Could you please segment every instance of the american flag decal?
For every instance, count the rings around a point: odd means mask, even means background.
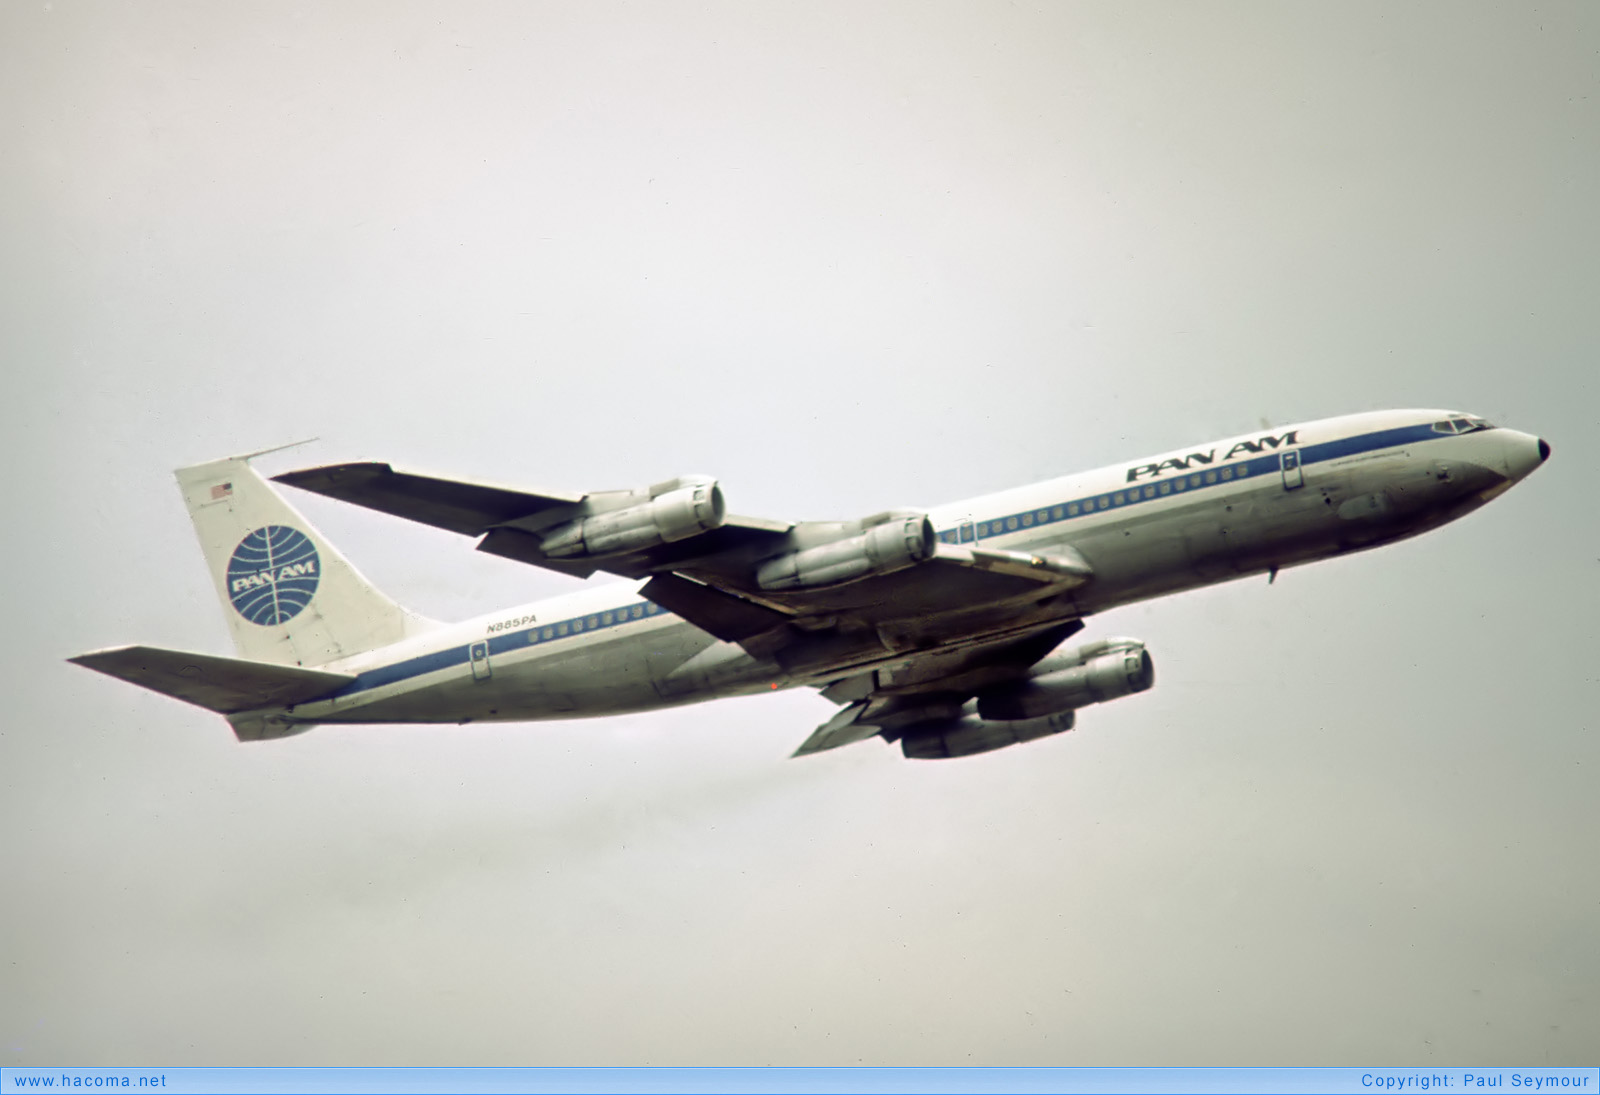
[[[231,482],[226,482],[212,487],[210,493],[211,500],[219,500],[232,494],[232,486]]]

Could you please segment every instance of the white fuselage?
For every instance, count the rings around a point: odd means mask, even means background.
[[[1130,602],[1387,543],[1437,526],[1482,505],[1539,464],[1539,439],[1512,430],[1484,427],[1458,433],[1435,424],[1466,419],[1449,411],[1379,411],[1260,431],[934,508],[928,512],[942,544],[987,546],[1041,554],[1071,550],[1093,567],[1093,578],[1070,595],[1036,607],[1007,606],[987,618],[979,611],[952,644],[979,641],[1024,625],[1079,618]],[[291,707],[281,715],[295,722],[449,722],[546,719],[614,714],[827,681],[905,659],[909,653],[890,649],[792,673],[708,634],[639,596],[640,583],[616,583],[516,607],[420,635],[325,667],[356,675],[356,681],[333,697]]]

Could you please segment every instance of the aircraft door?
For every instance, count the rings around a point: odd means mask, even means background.
[[[472,644],[469,649],[470,662],[474,679],[480,681],[490,679],[492,672],[489,657],[488,643],[485,641]]]
[[[1294,490],[1303,487],[1303,477],[1300,460],[1300,452],[1296,448],[1280,453],[1280,463],[1285,490]]]

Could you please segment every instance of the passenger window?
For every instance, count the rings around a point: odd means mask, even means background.
[[[1159,485],[1158,490],[1160,495],[1166,495],[1170,493],[1171,487],[1168,482],[1163,481]]]
[[[1021,520],[1023,527],[1031,527],[1034,522],[1034,517],[1031,512],[1022,516]]]
[[[1220,473],[1221,478],[1224,480],[1231,480],[1233,472],[1231,468],[1223,468]]]
[[[1215,471],[1207,471],[1205,474],[1205,481],[1209,484],[1214,484],[1217,480],[1217,476]]]
[[[1019,522],[1017,517],[1011,517],[1006,520],[1006,527],[1010,530],[1017,530]]]
[[[1067,512],[1069,516],[1077,516],[1079,512],[1079,505],[1075,503],[1073,504],[1069,504],[1067,508]]]

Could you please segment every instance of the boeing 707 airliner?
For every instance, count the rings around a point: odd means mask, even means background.
[[[479,539],[476,549],[584,579],[600,571],[626,579],[447,626],[409,612],[372,586],[241,456],[176,472],[239,654],[237,658],[132,645],[82,654],[71,661],[224,715],[241,741],[289,737],[322,724],[523,721],[612,715],[799,686],[816,687],[839,710],[795,750],[802,756],[880,735],[914,759],[968,756],[1070,730],[1079,709],[1150,689],[1154,663],[1143,642],[1125,637],[1071,644],[1089,617],[1120,605],[1387,544],[1443,525],[1489,502],[1549,458],[1547,442],[1457,411],[1393,410],[1338,417],[1224,439],[926,510],[893,510],[851,521],[789,522],[729,515],[715,479],[687,475],[633,491],[549,493],[395,471],[388,463],[343,463],[277,475],[274,481]]]

